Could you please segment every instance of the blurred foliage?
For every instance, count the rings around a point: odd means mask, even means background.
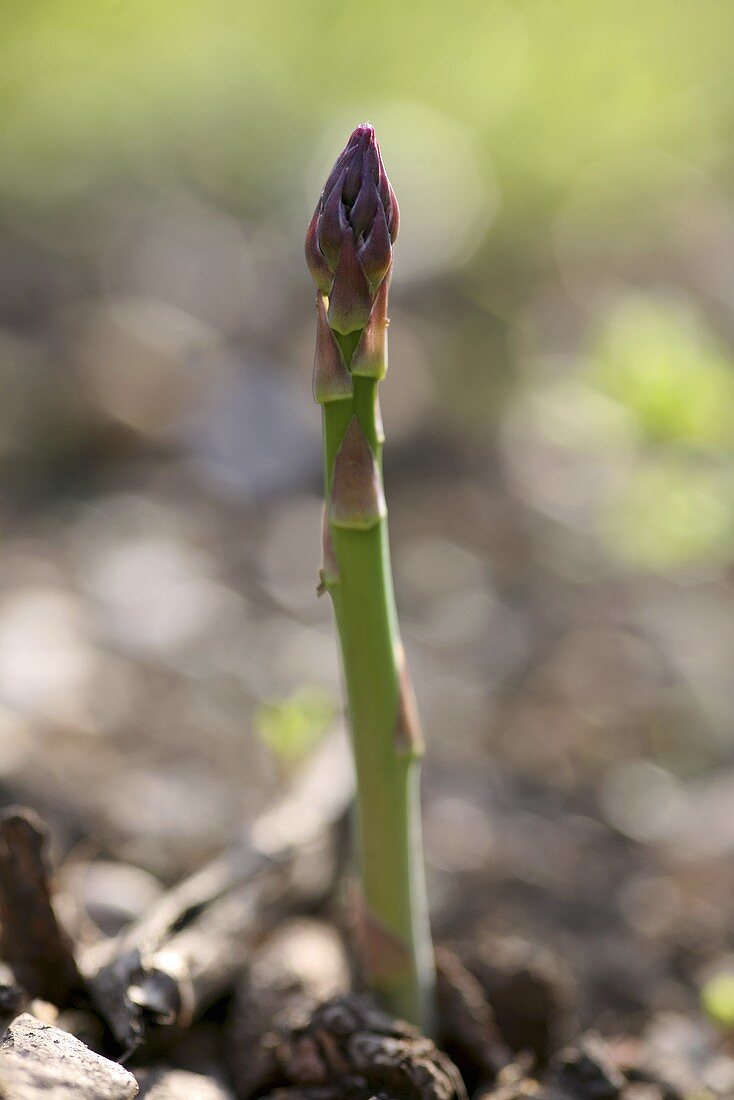
[[[632,300],[621,307],[601,338],[586,372],[589,382],[620,405],[641,451],[622,486],[607,502],[600,523],[610,547],[640,565],[667,567],[729,554],[734,546],[734,471],[728,458],[734,446],[734,365],[700,319],[692,315],[685,305],[662,305],[649,300]]]
[[[672,454],[656,461],[641,461],[621,489],[604,502],[599,520],[601,532],[610,549],[634,565],[665,569],[700,561],[726,559],[734,547],[734,479],[731,471],[685,463]]]
[[[688,299],[670,300],[638,295],[625,298],[608,310],[608,317],[576,357],[560,366],[558,379],[540,384],[537,370],[528,381],[532,414],[523,439],[538,431],[558,454],[575,454],[580,478],[583,465],[595,464],[600,480],[593,502],[594,526],[607,550],[627,565],[666,571],[693,563],[726,561],[734,549],[734,364],[730,355]]]
[[[654,146],[713,167],[725,157],[734,114],[734,94],[728,76],[733,50],[734,11],[726,0],[651,1],[643,6],[624,0],[588,5],[581,0],[459,1],[448,11],[438,0],[400,5],[374,0],[368,10],[354,0],[336,6],[317,0],[236,3],[232,0],[48,0],[43,6],[8,0],[3,4],[0,97],[5,152],[0,182],[6,194],[69,195],[93,179],[121,171],[145,174],[172,169],[187,172],[241,204],[264,199],[271,187],[290,188],[305,153],[310,159],[315,129],[368,114],[379,128],[383,109],[392,101],[412,101],[467,125],[480,145],[480,167],[490,153],[500,178],[509,184],[502,196],[511,214],[546,205],[587,165]]]
[[[322,689],[304,686],[289,697],[280,701],[262,704],[255,713],[255,730],[259,737],[274,753],[279,763],[287,769],[305,759],[334,722],[337,714],[337,705],[332,695]]]
[[[734,974],[725,972],[716,974],[705,983],[701,991],[701,997],[704,1008],[710,1017],[718,1024],[728,1029],[734,1028]]]
[[[669,569],[695,560],[724,561],[732,553],[732,515],[734,210],[734,6],[727,0],[633,3],[629,0],[459,0],[449,9],[437,0],[328,4],[321,0],[103,0],[5,0],[0,18],[0,216],[12,246],[0,274],[0,312],[36,344],[2,333],[4,389],[19,391],[0,418],[3,454],[25,433],[32,457],[11,468],[15,485],[32,467],[42,477],[63,467],[78,440],[112,424],[168,444],[182,438],[181,422],[205,407],[236,408],[219,343],[250,368],[255,342],[283,367],[298,359],[307,317],[307,280],[300,255],[303,225],[332,158],[357,120],[374,121],[403,211],[395,284],[394,364],[384,410],[393,437],[422,430],[431,415],[466,439],[492,443],[530,351],[576,363],[561,381],[537,376],[529,383],[539,414],[532,427],[579,457],[578,479],[587,454],[607,466],[587,521],[609,552],[635,567]],[[556,511],[556,492],[540,476],[524,495],[542,511]],[[225,426],[210,419],[206,461],[224,450]],[[251,469],[264,448],[255,443],[238,465]],[[525,452],[535,441],[520,435],[512,445]]]
[[[632,299],[622,305],[604,331],[587,372],[590,383],[623,406],[641,443],[663,444],[710,450],[734,448],[734,364],[700,319],[690,313],[687,303],[661,304],[649,299]]]

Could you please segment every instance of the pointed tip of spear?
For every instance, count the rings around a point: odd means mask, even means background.
[[[310,224],[306,239],[306,259],[313,278],[322,293],[339,298],[342,303],[352,295],[359,299],[373,296],[392,264],[392,247],[397,235],[399,220],[398,204],[386,174],[374,128],[370,122],[363,122],[354,129],[326,181]],[[354,262],[340,263],[345,244],[354,256]],[[357,312],[362,313],[365,305],[360,300]]]
[[[354,140],[365,140],[373,139],[375,135],[374,126],[368,121],[358,124],[353,131],[348,144],[349,144]]]

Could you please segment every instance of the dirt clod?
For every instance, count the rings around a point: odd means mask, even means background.
[[[500,1069],[510,1061],[509,1051],[500,1034],[490,1005],[479,981],[466,967],[454,951],[444,947],[436,950],[437,972],[437,988],[440,1029],[439,1041],[441,1046],[459,1067],[470,1090],[494,1080]]]
[[[586,1100],[616,1100],[625,1085],[625,1079],[615,1062],[609,1047],[597,1034],[591,1033],[583,1036],[578,1043],[561,1051],[553,1061],[559,1081],[572,1093]]]
[[[450,1059],[416,1029],[384,1013],[366,996],[353,994],[327,1001],[297,1023],[284,1026],[282,1020],[275,1020],[272,1034],[264,1038],[264,1045],[271,1050],[282,1078],[281,1084],[297,1088],[296,1097],[305,1096],[312,1100],[370,1100],[378,1096],[399,1098],[403,1100],[464,1100],[466,1091],[459,1072]]]
[[[514,1052],[531,1051],[541,1064],[570,1037],[572,1026],[572,1009],[575,999],[574,983],[562,961],[550,951],[537,944],[531,944],[516,938],[488,937],[466,955],[467,967],[478,980],[490,1004],[502,1038]]]

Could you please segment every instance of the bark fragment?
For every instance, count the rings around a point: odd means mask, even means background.
[[[353,994],[324,1003],[299,1027],[293,1028],[274,1037],[275,1054],[290,1084],[307,1088],[341,1087],[344,1095],[368,1098],[381,1093],[407,1100],[465,1100],[466,1092],[460,1074],[452,1062],[415,1028],[384,1013],[368,997]]]
[[[71,943],[59,923],[53,908],[47,830],[36,814],[26,808],[12,807],[0,814],[0,956],[10,967],[17,982],[31,998],[38,997],[63,1007],[83,985],[75,960]]]

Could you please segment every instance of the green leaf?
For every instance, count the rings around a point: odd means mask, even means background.
[[[723,972],[715,975],[706,982],[701,990],[701,1001],[705,1010],[712,1020],[721,1026],[729,1028],[734,1027],[734,972]]]
[[[255,729],[258,736],[274,753],[282,765],[289,768],[303,760],[327,732],[335,718],[337,710],[336,703],[331,694],[317,687],[305,686],[286,699],[261,705],[255,715]]]

